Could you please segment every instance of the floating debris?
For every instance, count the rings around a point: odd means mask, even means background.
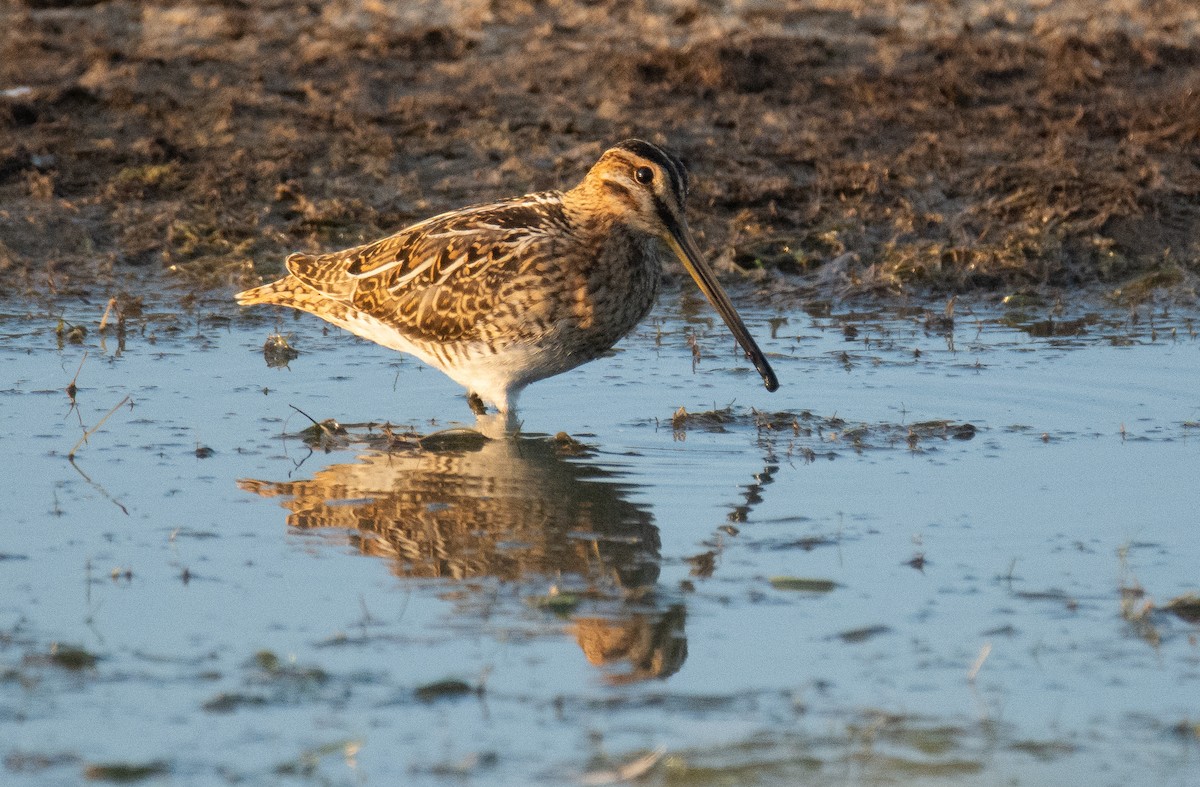
[[[819,456],[808,443],[822,445],[841,444],[859,451],[903,444],[910,450],[917,450],[925,441],[972,440],[980,429],[970,422],[958,422],[948,419],[934,419],[909,424],[882,423],[872,424],[862,423],[851,425],[838,416],[820,417],[807,410],[771,412],[748,408],[730,406],[699,412],[691,412],[681,406],[672,414],[671,425],[677,440],[683,440],[689,430],[700,430],[712,433],[723,433],[739,428],[754,428],[761,437],[775,441],[789,439],[789,453],[798,453],[809,462]]]
[[[168,775],[170,771],[168,764],[162,761],[153,761],[145,763],[104,763],[87,765],[84,769],[84,778],[93,781],[103,781],[117,783],[133,783],[160,776]]]
[[[446,451],[478,451],[491,439],[477,430],[465,428],[451,428],[432,433],[417,440],[422,449],[435,452]]]
[[[300,667],[282,661],[274,652],[267,650],[257,652],[252,660],[252,665],[257,667],[268,681],[289,681],[319,684],[326,682],[329,678],[328,673],[318,667]]]
[[[595,449],[577,440],[565,432],[558,432],[551,440],[557,455],[561,457],[585,457],[595,455]]]
[[[632,759],[625,763],[611,769],[589,771],[580,777],[580,783],[592,787],[625,783],[638,779],[646,775],[657,766],[666,754],[666,747],[661,747],[649,753]]]
[[[836,638],[840,639],[847,643],[854,644],[860,643],[877,636],[891,631],[890,627],[883,625],[876,625],[844,631],[837,634]]]
[[[527,603],[533,607],[551,612],[560,617],[568,617],[582,602],[583,596],[573,593],[560,591],[556,588],[551,588],[550,592],[543,596],[532,596],[527,599]]]
[[[362,741],[353,739],[332,742],[320,745],[304,751],[294,760],[281,763],[274,768],[276,775],[310,777],[315,775],[322,759],[334,755],[341,755],[349,766],[354,767],[357,756],[362,747]]]
[[[51,646],[48,658],[49,663],[67,670],[78,671],[94,668],[101,658],[80,646],[65,646],[54,642]]]
[[[80,325],[70,325],[60,318],[55,329],[55,333],[59,340],[60,344],[64,343],[69,344],[78,345],[82,344],[87,335],[87,327]]]
[[[243,707],[260,707],[268,704],[268,698],[258,695],[250,695],[237,692],[221,692],[201,705],[203,710],[212,713],[231,713]]]
[[[460,679],[445,679],[420,686],[414,690],[414,695],[418,700],[428,703],[443,699],[459,697],[479,691]]]
[[[714,432],[725,432],[725,425],[733,423],[736,417],[732,407],[728,406],[724,408],[694,413],[689,412],[686,408],[681,406],[676,411],[671,418],[672,428],[679,433],[689,428],[696,428]]]
[[[347,435],[347,430],[334,419],[330,418],[320,422],[317,421],[301,409],[293,405],[288,406],[308,419],[313,424],[299,433],[303,442],[313,448],[318,448],[327,452],[340,443],[338,439]]]
[[[1172,599],[1165,604],[1163,609],[1191,623],[1200,624],[1200,594],[1188,593]]]
[[[289,337],[279,333],[272,333],[267,338],[262,348],[262,352],[268,368],[276,368],[287,367],[291,361],[297,358],[300,353],[290,345]]]
[[[837,583],[831,580],[788,576],[775,576],[768,579],[771,586],[777,590],[796,591],[815,593],[829,593],[838,587]]]

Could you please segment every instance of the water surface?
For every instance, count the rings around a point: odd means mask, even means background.
[[[743,311],[784,385],[772,396],[698,297],[673,295],[609,357],[528,389],[522,400],[523,436],[494,442],[417,439],[473,420],[460,389],[440,373],[305,317],[241,311],[215,300],[187,310],[147,293],[144,316],[129,320],[123,337],[97,329],[104,304],[0,304],[4,380],[0,385],[0,468],[6,512],[0,530],[0,733],[6,784],[116,776],[108,764],[179,783],[232,781],[602,783],[650,752],[650,782],[989,784],[1187,784],[1198,766],[1198,628],[1164,606],[1197,589],[1197,471],[1200,467],[1200,348],[1190,315],[1161,310],[959,309],[951,327],[919,310],[810,303],[808,309]],[[284,333],[300,355],[282,368],[266,364],[261,347],[272,330]],[[307,416],[348,426],[306,444]],[[78,344],[56,330],[59,318],[88,329]],[[128,396],[75,453],[71,447]]]

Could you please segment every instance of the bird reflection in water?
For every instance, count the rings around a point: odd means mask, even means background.
[[[310,480],[280,482],[241,480],[240,487],[261,495],[282,497],[289,526],[303,530],[332,530],[364,554],[385,558],[399,577],[475,580],[487,578],[523,584],[531,601],[549,587],[564,588],[583,602],[571,611],[570,629],[590,663],[604,668],[606,680],[617,683],[667,677],[678,671],[686,658],[685,611],[681,603],[661,604],[654,592],[660,569],[660,538],[650,512],[626,499],[629,488],[620,484],[615,473],[579,458],[583,446],[564,436],[554,439],[520,436],[441,448],[365,454],[354,462],[325,467]]]

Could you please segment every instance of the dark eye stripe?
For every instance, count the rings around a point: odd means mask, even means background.
[[[635,196],[627,187],[617,182],[608,180],[604,180],[602,185],[608,191],[617,199],[622,202],[631,209],[637,209],[639,205],[638,199]]]
[[[681,205],[687,197],[688,179],[686,168],[677,157],[650,143],[635,138],[621,143],[616,146],[657,164],[666,172],[672,189]]]

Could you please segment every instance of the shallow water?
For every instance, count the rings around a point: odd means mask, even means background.
[[[0,532],[0,736],[6,785],[117,776],[108,763],[183,783],[232,781],[602,783],[633,773],[638,757],[656,751],[650,782],[719,783],[1187,784],[1198,768],[1200,630],[1163,608],[1170,599],[1197,591],[1200,345],[1188,315],[1146,310],[1048,316],[1047,307],[959,314],[949,330],[911,309],[850,310],[743,311],[784,385],[769,395],[706,307],[690,295],[672,296],[610,357],[530,388],[522,399],[523,436],[512,441],[420,443],[414,436],[473,421],[460,390],[441,374],[309,319],[204,302],[189,311],[151,301],[122,339],[96,330],[104,305],[60,304],[66,322],[89,327],[80,345],[56,337],[56,317],[23,303],[1,303],[0,468],[6,512]],[[261,345],[278,328],[301,354],[286,367],[268,368]],[[298,434],[312,423],[295,409],[351,426],[312,449]],[[68,462],[74,443],[128,395],[132,403],[117,408]],[[79,369],[74,405],[64,390]],[[699,336],[695,369],[687,334]]]

